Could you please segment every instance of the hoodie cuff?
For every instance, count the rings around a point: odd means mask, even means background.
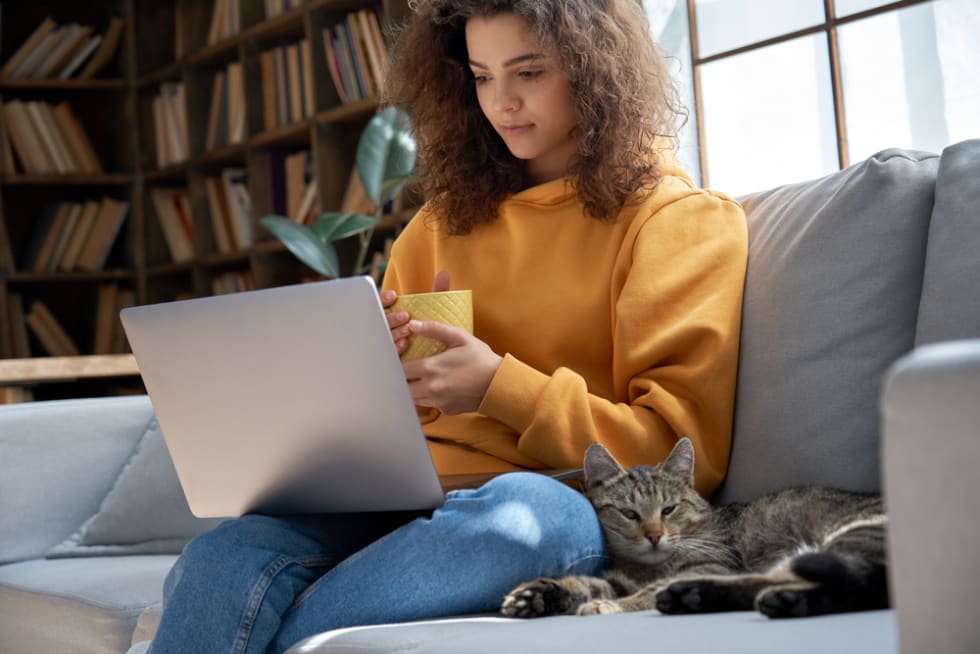
[[[532,423],[539,397],[546,387],[550,377],[525,364],[507,353],[491,381],[478,410],[482,414],[500,421],[518,432],[523,433]]]

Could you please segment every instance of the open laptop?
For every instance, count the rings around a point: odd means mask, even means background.
[[[199,517],[233,517],[249,512],[287,514],[426,509],[441,506],[445,491],[436,474],[373,281],[365,276],[128,308],[120,312],[122,321],[191,510]]]

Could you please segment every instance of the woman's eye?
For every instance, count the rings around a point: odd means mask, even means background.
[[[641,518],[636,511],[626,509],[628,510],[621,510],[622,515],[629,520],[637,521]]]
[[[541,75],[542,71],[538,70],[531,70],[527,71],[522,71],[518,73],[519,77],[526,80],[532,80],[537,78]]]
[[[672,505],[670,506],[664,507],[661,511],[661,516],[665,517],[669,515],[675,511],[676,507],[676,505]]]

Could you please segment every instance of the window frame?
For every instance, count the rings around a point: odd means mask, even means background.
[[[850,164],[841,63],[838,36],[839,27],[871,17],[898,11],[913,6],[933,2],[933,0],[900,0],[841,17],[837,17],[835,0],[823,0],[824,10],[824,22],[801,29],[781,34],[731,49],[705,56],[700,56],[697,21],[697,0],[687,0],[688,25],[696,131],[700,178],[703,186],[707,187],[710,183],[705,142],[703,99],[701,84],[701,67],[710,63],[806,36],[823,33],[827,39],[838,163],[841,170]]]

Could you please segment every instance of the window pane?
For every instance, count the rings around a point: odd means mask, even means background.
[[[835,12],[838,17],[847,16],[894,2],[894,0],[835,0]]]
[[[804,37],[700,66],[703,100],[703,116],[709,185],[734,196],[787,183],[814,178],[837,170],[838,166],[827,44],[823,34]]]
[[[973,0],[940,0],[862,20],[840,28],[840,38],[845,112],[851,161],[857,161],[887,147],[899,147],[938,152],[951,143],[980,136],[980,84],[977,77],[980,66],[980,47],[975,39],[980,27],[980,9]]]
[[[677,154],[680,163],[696,182],[700,184],[700,158],[697,139],[697,124],[693,88],[693,78],[691,61],[690,34],[686,0],[643,0],[643,5],[648,17],[653,37],[668,56],[668,62],[671,73],[678,86],[682,101],[689,111],[686,121],[680,130]]]
[[[703,57],[823,23],[825,19],[823,0],[702,0],[695,0],[699,56]]]

